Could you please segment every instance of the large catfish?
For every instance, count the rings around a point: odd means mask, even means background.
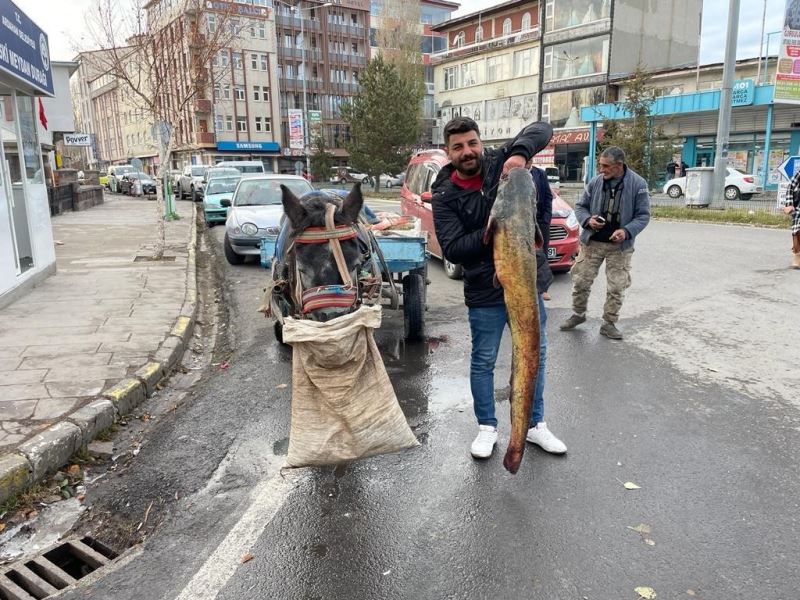
[[[530,172],[523,168],[513,168],[501,183],[490,216],[489,227],[493,232],[493,254],[497,280],[503,288],[512,340],[512,365],[510,403],[511,419],[511,434],[503,465],[510,473],[516,473],[523,457],[533,402],[534,391],[540,363],[540,327],[537,282],[536,244],[542,240],[536,224],[536,192]]]

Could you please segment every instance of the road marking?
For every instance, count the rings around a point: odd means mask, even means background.
[[[250,505],[240,519],[175,600],[214,600],[240,566],[242,557],[249,552],[264,530],[278,512],[298,482],[303,472],[308,470],[289,470],[285,476],[277,475],[268,480],[263,481],[254,488]]]

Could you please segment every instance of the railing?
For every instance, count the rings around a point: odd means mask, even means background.
[[[211,100],[205,99],[196,99],[194,102],[194,108],[195,112],[200,113],[210,113],[212,110],[212,105]]]
[[[528,30],[513,32],[503,36],[481,41],[471,44],[453,48],[449,48],[441,52],[430,54],[430,58],[431,64],[437,64],[450,58],[468,56],[486,51],[491,49],[500,48],[505,46],[514,45],[534,40],[540,39],[541,35],[541,28],[537,25]]]
[[[215,134],[212,132],[195,132],[195,139],[197,144],[215,144]]]

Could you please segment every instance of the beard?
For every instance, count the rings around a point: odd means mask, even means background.
[[[456,170],[462,175],[466,177],[472,177],[480,172],[482,165],[482,154],[475,154],[463,157],[457,161],[453,161],[453,164]]]

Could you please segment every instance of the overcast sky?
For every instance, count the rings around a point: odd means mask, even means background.
[[[80,47],[82,33],[85,29],[85,13],[96,5],[96,0],[12,0],[48,34],[52,60],[69,60],[75,56],[74,48],[77,43]],[[765,1],[767,6],[766,32],[780,30],[786,0],[742,0],[740,12],[737,58],[756,57],[759,53],[759,40],[761,32],[762,16]],[[700,57],[701,63],[719,62],[723,60],[729,0],[703,0],[703,28]],[[499,2],[488,0],[461,0],[461,8],[455,15],[468,13]],[[776,35],[771,38],[770,54],[774,54],[781,36]],[[127,0],[119,0],[120,11]],[[84,47],[88,40],[84,40]]]

